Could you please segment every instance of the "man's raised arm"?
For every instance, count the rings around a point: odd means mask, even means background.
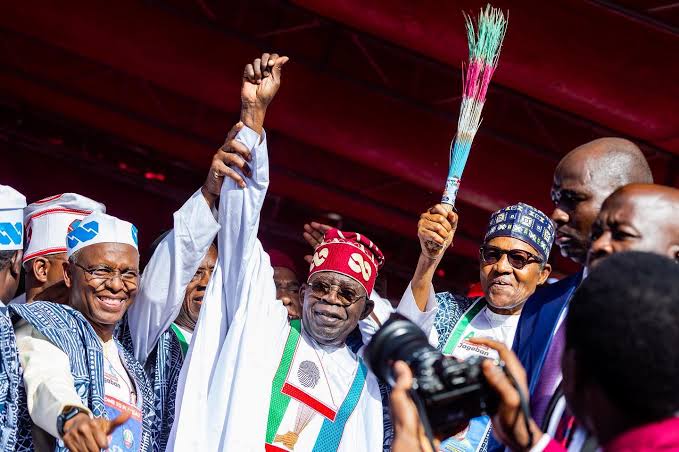
[[[173,228],[162,240],[155,249],[142,275],[139,290],[135,298],[135,302],[128,311],[127,318],[134,348],[135,357],[143,364],[152,351],[162,333],[167,330],[179,313],[187,286],[195,274],[202,260],[220,228],[211,209],[215,201],[204,194],[207,183],[195,192],[173,216]],[[213,177],[213,170],[212,166],[207,179]],[[234,136],[237,132],[235,127],[230,133]]]
[[[249,300],[246,280],[254,279],[259,272],[255,267],[259,265],[263,252],[257,237],[261,210],[269,184],[269,168],[266,137],[263,127],[263,121],[267,108],[280,86],[282,66],[288,61],[287,57],[274,54],[264,54],[251,64],[245,65],[241,93],[242,110],[240,119],[244,126],[237,136],[249,149],[253,149],[252,153],[245,157],[242,180],[232,177],[227,178],[221,188],[221,194],[219,220],[222,228],[218,236],[219,258],[219,267],[222,278],[228,327],[241,304]]]
[[[179,313],[186,289],[220,228],[212,213],[221,190],[223,181],[227,179],[239,189],[246,188],[251,177],[253,195],[261,186],[264,158],[253,159],[253,155],[266,154],[266,145],[263,128],[263,122],[266,110],[280,84],[280,67],[285,61],[275,55],[265,54],[244,68],[243,79],[241,121],[231,129],[224,144],[214,156],[204,184],[174,215],[174,227],[157,247],[144,272],[135,304],[129,309],[128,320],[137,359],[143,362],[152,351],[160,336],[170,325]],[[271,75],[277,62],[275,79],[262,80],[264,73]],[[265,186],[261,195],[262,201],[266,190]],[[223,201],[233,206],[234,202]]]
[[[234,356],[224,356],[227,334],[231,337],[238,334],[230,327],[235,315],[247,309],[250,298],[257,298],[253,292],[259,290],[266,272],[262,271],[268,261],[257,238],[260,212],[269,183],[269,168],[263,120],[268,106],[279,87],[282,66],[288,61],[287,57],[265,54],[245,67],[241,94],[242,106],[240,129],[234,139],[250,152],[234,154],[229,150],[217,160],[232,156],[233,164],[217,164],[213,175],[214,181],[208,191],[215,199],[220,195],[218,244],[219,256],[211,281],[206,290],[199,318],[180,378],[177,394],[176,416],[167,450],[215,450],[214,439],[220,437],[221,422],[196,424],[194,420],[207,418],[222,419],[229,403],[229,392],[219,385],[225,380],[224,373],[233,371],[226,363]],[[272,274],[267,279],[273,290],[271,300],[275,299]],[[221,397],[208,397],[209,391],[216,391]],[[240,147],[234,143],[230,148]]]

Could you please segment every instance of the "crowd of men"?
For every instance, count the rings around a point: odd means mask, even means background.
[[[287,57],[266,53],[244,67],[241,94],[241,118],[214,156],[205,182],[174,215],[174,227],[154,242],[147,265],[141,271],[137,227],[106,213],[105,205],[75,193],[54,195],[27,205],[24,196],[9,186],[0,186],[0,450],[115,451],[428,451],[432,448],[410,395],[414,382],[408,365],[394,362],[395,387],[377,379],[363,360],[363,347],[394,311],[413,321],[442,353],[462,360],[476,355],[484,357],[483,374],[500,401],[496,412],[470,420],[447,438],[436,438],[435,447],[443,451],[555,450],[606,451],[679,450],[679,332],[679,189],[654,184],[650,168],[638,146],[622,138],[601,138],[574,149],[557,164],[551,189],[554,211],[549,214],[521,202],[492,213],[479,250],[480,297],[435,292],[432,279],[447,249],[453,247],[459,214],[439,204],[427,209],[415,225],[422,250],[411,280],[396,308],[374,290],[377,274],[386,261],[381,251],[363,232],[348,232],[317,223],[305,224],[304,236],[310,246],[308,273],[300,270],[287,255],[263,248],[257,236],[260,214],[269,184],[268,150],[264,122],[266,111],[279,89]],[[581,267],[580,272],[548,285],[552,244]],[[25,294],[16,293],[22,271],[25,275]]]

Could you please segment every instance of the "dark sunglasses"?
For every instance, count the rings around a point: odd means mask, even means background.
[[[485,245],[480,248],[480,258],[483,264],[494,264],[501,260],[502,255],[507,255],[508,261],[513,268],[520,269],[531,263],[541,263],[544,261],[539,257],[534,255],[529,252],[517,249],[506,250],[491,246]]]

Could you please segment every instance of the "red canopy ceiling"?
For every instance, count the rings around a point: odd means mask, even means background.
[[[0,97],[9,110],[29,112],[71,130],[91,129],[108,138],[116,164],[137,158],[140,175],[161,170],[169,175],[164,181],[143,181],[146,202],[170,194],[174,202],[198,184],[225,132],[237,118],[239,79],[244,64],[266,49],[290,55],[281,90],[267,118],[272,160],[272,197],[301,207],[305,215],[331,210],[379,236],[392,237],[394,261],[406,276],[416,252],[415,227],[418,213],[438,199],[446,171],[448,145],[455,128],[461,85],[459,64],[467,58],[461,10],[475,11],[486,2],[311,0],[249,2],[245,1],[173,0],[168,2],[96,1],[45,2],[28,0],[0,4]],[[490,210],[520,200],[548,210],[551,174],[560,157],[577,145],[604,135],[628,136],[643,145],[659,182],[678,186],[679,118],[674,114],[679,96],[679,44],[676,15],[660,3],[529,1],[496,3],[510,10],[509,33],[460,193],[461,230],[454,251],[472,262]],[[278,225],[289,237],[305,218],[281,217]],[[30,168],[30,155],[16,155],[16,164]],[[24,185],[28,193],[36,193],[29,169]],[[64,189],[85,191],[72,176]],[[60,148],[66,160],[79,151],[66,145]],[[115,192],[102,197],[115,205]],[[193,175],[185,178],[171,166]],[[138,160],[140,153],[156,157]],[[14,169],[2,168],[2,176]]]

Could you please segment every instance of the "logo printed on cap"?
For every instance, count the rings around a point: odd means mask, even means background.
[[[323,248],[321,249],[316,251],[313,257],[313,261],[311,265],[310,271],[319,266],[323,264],[326,260],[329,254],[329,252],[328,248]]]
[[[81,220],[75,220],[69,227],[69,231],[67,235],[67,239],[69,248],[74,248],[79,243],[87,242],[97,236],[99,232],[99,223],[96,221],[90,221],[86,224],[82,224]]]
[[[348,262],[349,267],[355,272],[361,275],[365,281],[369,281],[371,276],[372,272],[369,262],[365,261],[362,255],[358,253],[354,253],[350,255]]]
[[[23,226],[21,222],[14,223],[4,222],[0,222],[0,245],[21,245],[22,239]]]
[[[138,230],[136,226],[132,225],[131,226],[131,232],[134,242],[138,247]]]

